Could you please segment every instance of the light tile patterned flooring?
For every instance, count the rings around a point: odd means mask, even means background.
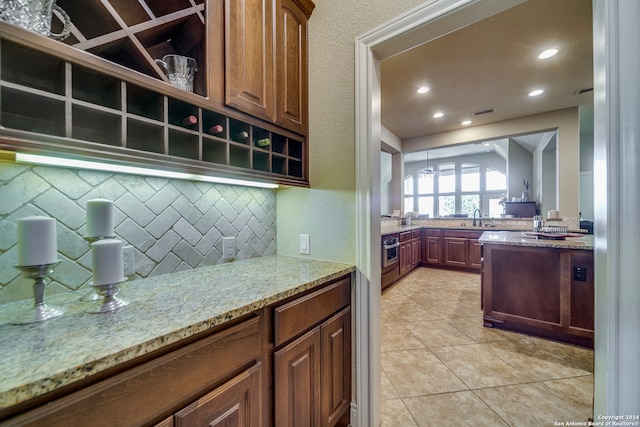
[[[586,422],[592,415],[593,351],[521,334],[483,327],[480,306],[480,278],[478,274],[423,268],[418,268],[382,295],[382,427],[440,426],[554,426],[554,422]]]

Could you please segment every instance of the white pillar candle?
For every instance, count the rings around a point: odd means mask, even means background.
[[[17,220],[17,237],[18,265],[23,266],[43,265],[57,262],[56,222],[53,218],[42,216],[32,216]]]
[[[93,199],[86,202],[86,237],[110,237],[114,236],[113,209],[113,202],[105,199]]]
[[[116,239],[104,239],[91,244],[92,252],[93,284],[96,285],[117,284],[125,280],[123,272],[123,242]]]

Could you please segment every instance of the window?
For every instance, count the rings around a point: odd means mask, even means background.
[[[425,169],[420,170],[406,177],[404,181],[404,206],[405,212],[418,211],[421,216],[442,217],[464,213],[472,217],[475,209],[480,209],[484,216],[499,217],[503,212],[502,206],[498,203],[507,186],[506,175],[503,171],[484,165],[467,162],[453,162],[449,160],[435,166],[436,173],[432,173]]]

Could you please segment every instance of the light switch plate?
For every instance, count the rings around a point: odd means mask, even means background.
[[[299,239],[300,237],[300,253],[309,255],[310,253],[310,239],[308,234],[300,234]]]
[[[226,261],[233,261],[235,258],[236,254],[235,237],[223,237],[223,256]]]

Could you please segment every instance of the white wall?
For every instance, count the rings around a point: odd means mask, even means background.
[[[316,6],[309,22],[309,108],[310,118],[309,135],[310,181],[311,189],[295,188],[285,188],[277,191],[277,250],[279,254],[300,256],[298,234],[310,234],[310,258],[355,263],[356,258],[355,193],[355,112],[354,41],[357,36],[420,4],[423,0],[369,0],[365,1],[315,0]]]
[[[533,172],[533,154],[513,140],[509,138],[508,149],[507,167],[508,185],[508,199],[511,201],[513,197],[520,199],[524,190],[524,185],[523,180],[528,181],[529,185],[528,193],[529,197],[529,201],[535,201],[535,186]]]
[[[577,107],[522,118],[457,130],[424,137],[419,137],[403,141],[403,152],[421,151],[427,147],[439,147],[467,142],[480,141],[557,129],[557,147],[558,180],[557,197],[559,201],[558,208],[561,217],[568,218],[578,218],[579,171],[580,143],[578,113]]]
[[[392,154],[385,152],[381,152],[381,170],[380,205],[381,215],[390,215],[392,211],[391,197],[392,193]]]

